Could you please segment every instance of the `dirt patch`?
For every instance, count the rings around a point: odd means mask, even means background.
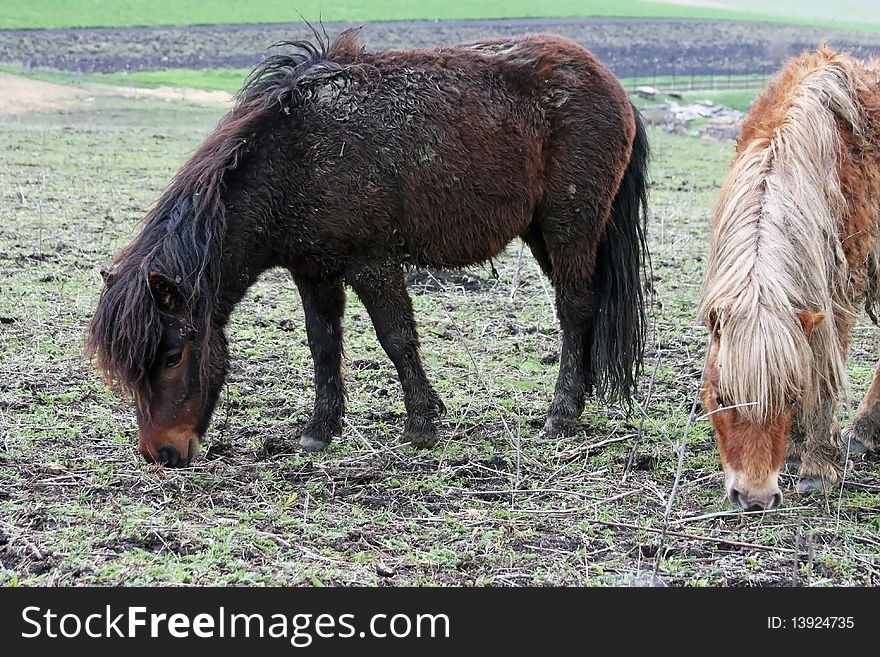
[[[107,95],[120,95],[128,97],[152,97],[172,101],[179,101],[192,102],[200,104],[224,104],[230,102],[232,98],[231,94],[224,91],[210,91],[190,88],[161,86],[156,88],[142,88],[132,87],[116,89],[112,88],[94,87]]]
[[[82,90],[75,88],[3,73],[0,73],[0,87],[4,88],[4,93],[0,95],[0,114],[12,114],[33,111],[42,111],[60,108],[79,101],[85,94]]]
[[[566,18],[446,21],[398,21],[369,23],[361,34],[368,49],[427,47],[491,37],[502,37],[527,32],[548,32],[568,36],[588,48],[619,77],[666,75],[721,75],[775,71],[781,61],[823,41],[862,57],[874,56],[880,49],[880,34],[809,26],[725,20],[681,19]],[[176,68],[250,68],[264,58],[271,43],[313,37],[302,23],[283,24],[236,25],[142,28],[102,28],[0,31],[0,61],[30,68],[48,67],[82,73],[153,70]],[[327,34],[332,35],[351,25],[344,23],[326,23]]]
[[[16,114],[26,112],[55,110],[76,105],[83,102],[88,102],[96,96],[150,97],[169,101],[182,101],[203,104],[225,104],[231,100],[231,95],[222,91],[208,91],[185,88],[161,87],[155,88],[113,87],[97,85],[68,86],[0,72],[0,86],[5,90],[0,96],[0,115]]]

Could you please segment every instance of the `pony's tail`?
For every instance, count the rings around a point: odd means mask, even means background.
[[[642,367],[647,328],[645,304],[646,286],[643,282],[643,271],[650,261],[646,239],[647,217],[647,165],[649,157],[649,147],[646,133],[639,111],[633,106],[636,129],[632,152],[625,174],[613,203],[610,219],[598,248],[593,280],[593,288],[597,310],[592,343],[588,347],[591,353],[596,392],[599,397],[609,402],[631,405],[637,379]]]

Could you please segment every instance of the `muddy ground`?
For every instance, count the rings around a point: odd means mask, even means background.
[[[365,26],[363,40],[370,48],[432,47],[448,43],[528,32],[551,32],[568,36],[592,50],[620,77],[664,75],[725,75],[731,73],[769,73],[785,58],[826,41],[836,47],[850,49],[860,56],[880,52],[880,34],[781,24],[702,20],[581,18],[577,19],[520,19],[489,21],[416,21],[375,23]],[[148,28],[115,28],[0,31],[0,61],[31,67],[49,67],[80,72],[106,72],[176,68],[249,68],[258,62],[272,43],[309,36],[302,23],[276,25],[238,25]],[[331,36],[349,25],[330,22],[324,26]]]

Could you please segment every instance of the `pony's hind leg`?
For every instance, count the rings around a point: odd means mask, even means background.
[[[880,365],[878,365],[868,390],[857,411],[856,416],[851,423],[844,431],[842,435],[843,449],[852,454],[857,454],[867,452],[875,452],[880,450]]]
[[[307,280],[294,276],[303,304],[308,342],[314,363],[315,401],[313,414],[300,433],[299,443],[305,451],[315,452],[323,450],[335,435],[341,434],[345,400],[344,380],[342,374],[342,330],[341,325],[345,304],[345,292],[341,280],[331,282]]]
[[[400,267],[394,265],[376,269],[364,267],[346,278],[358,295],[370,316],[380,343],[397,370],[403,391],[407,417],[405,426],[404,441],[415,447],[425,448],[432,447],[437,441],[436,419],[445,413],[445,407],[427,379],[421,360],[417,330],[410,297],[406,289],[404,273]]]
[[[545,432],[552,435],[568,432],[575,428],[584,409],[586,394],[592,389],[593,379],[589,348],[592,339],[593,321],[595,310],[593,296],[586,281],[560,272],[554,266],[543,235],[534,221],[528,231],[521,236],[528,245],[543,272],[555,285],[557,314],[561,326],[562,340],[559,372],[552,401],[544,427]]]
[[[556,292],[556,302],[562,337],[559,371],[553,398],[544,428],[547,433],[553,435],[570,431],[576,427],[585,405],[586,395],[593,389],[593,373],[591,365],[589,346],[592,340],[593,325],[595,309],[592,292],[584,286],[575,286],[564,283],[557,283]]]

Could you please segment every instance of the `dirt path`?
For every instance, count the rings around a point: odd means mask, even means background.
[[[0,115],[14,114],[33,111],[47,111],[74,106],[96,96],[152,97],[172,101],[182,101],[203,104],[224,104],[230,102],[231,95],[222,91],[207,91],[185,88],[160,87],[154,88],[115,87],[91,84],[76,86],[63,85],[0,72],[0,86],[4,91],[0,96]]]
[[[49,110],[66,106],[77,101],[86,94],[83,90],[4,73],[0,73],[0,86],[4,91],[0,96],[0,114],[8,114],[35,111]]]

